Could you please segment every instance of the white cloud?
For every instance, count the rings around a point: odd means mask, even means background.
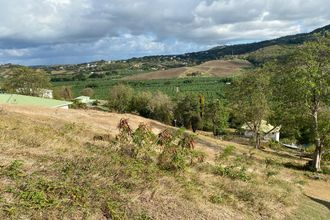
[[[154,54],[187,52],[219,44],[262,40],[311,30],[330,23],[330,14],[327,10],[330,6],[330,0],[202,0],[134,0],[29,0],[0,0],[0,51],[0,62],[13,60],[26,63],[30,60],[49,62],[56,62],[67,56],[75,62],[89,58],[118,58]],[[20,56],[2,51],[6,50],[18,51],[23,49],[27,51]]]

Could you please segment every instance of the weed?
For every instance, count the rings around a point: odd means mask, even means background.
[[[133,152],[133,156],[136,158],[141,158],[147,160],[152,160],[153,157],[155,153],[155,149],[156,137],[152,131],[149,125],[142,123],[141,123],[137,129],[132,133],[132,140],[134,144]]]
[[[222,196],[218,195],[212,195],[209,197],[209,201],[214,204],[220,204],[224,202],[224,198]]]
[[[273,170],[267,170],[266,174],[267,178],[269,178],[278,174],[280,172]]]
[[[118,125],[119,133],[116,137],[117,140],[122,143],[126,143],[129,142],[130,138],[131,138],[132,130],[130,126],[129,127],[128,119],[121,119]]]
[[[144,211],[138,215],[133,219],[136,220],[152,220],[152,218],[148,216],[148,214]]]
[[[122,210],[121,212],[121,204],[115,201],[109,200],[111,201],[106,202],[106,203],[103,209],[104,216],[108,219],[116,220],[120,220],[124,219],[124,214]]]
[[[235,150],[235,147],[231,145],[227,146],[226,147],[221,154],[220,152],[218,156],[217,155],[217,160],[225,160],[231,155],[232,155]]]
[[[244,166],[240,167],[236,165],[229,166],[225,167],[220,165],[214,168],[214,174],[222,176],[225,176],[235,180],[236,179],[238,179],[244,181],[248,181],[252,178],[246,174],[246,169]]]
[[[23,175],[22,167],[23,165],[22,161],[16,160],[15,160],[11,162],[10,165],[5,168],[4,173],[7,176],[13,179],[15,179]]]
[[[267,169],[269,166],[275,166],[277,164],[276,161],[271,158],[265,158],[265,164]]]

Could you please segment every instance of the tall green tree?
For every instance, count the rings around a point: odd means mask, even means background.
[[[309,124],[312,138],[315,145],[315,150],[313,160],[313,169],[316,171],[321,171],[321,158],[324,145],[323,137],[320,132],[320,122],[321,124],[320,114],[324,109],[329,107],[330,101],[330,38],[329,34],[324,37],[316,36],[314,40],[306,43],[298,48],[297,50],[288,60],[282,67],[278,68],[282,71],[278,71],[274,77],[277,80],[275,81],[277,94],[273,94],[277,97],[281,97],[282,101],[285,105],[282,109],[289,116],[296,118],[295,122],[299,125],[299,119],[304,119],[307,124]],[[322,122],[322,126],[326,123],[330,123],[329,121],[327,122]]]
[[[175,111],[175,118],[177,121],[178,125],[184,126],[185,128],[189,129],[193,128],[194,132],[195,131],[197,130],[199,126],[201,121],[200,114],[200,105],[199,98],[197,95],[193,94],[186,94],[182,96],[181,96],[177,102],[176,108]]]
[[[270,93],[269,84],[269,75],[263,68],[259,68],[252,71],[245,72],[242,76],[235,80],[228,92],[230,92],[227,95],[230,101],[232,113],[240,122],[248,126],[254,135],[255,147],[259,149],[263,132],[261,128],[262,122],[264,120],[268,120],[271,114],[271,110],[268,98]]]
[[[14,93],[18,93],[23,95],[36,96],[42,96],[43,94],[43,90],[50,87],[50,81],[48,77],[44,71],[31,69],[26,67],[20,67],[12,70],[12,74],[9,75],[4,82],[4,88],[7,92]]]
[[[212,127],[212,131],[215,136],[220,134],[220,133],[224,132],[224,129],[228,127],[228,122],[229,114],[228,110],[225,106],[225,105],[222,100],[216,99],[208,103],[206,107],[205,117],[206,121],[210,122]]]

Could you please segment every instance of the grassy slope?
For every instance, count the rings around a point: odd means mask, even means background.
[[[0,126],[0,218],[32,218],[36,219],[47,218],[58,218],[79,219],[84,218],[103,219],[108,217],[136,219],[192,219],[283,219],[291,213],[297,213],[296,207],[304,207],[312,201],[302,195],[302,187],[308,180],[310,173],[286,168],[284,164],[304,164],[304,160],[286,152],[266,151],[254,151],[251,147],[216,139],[199,134],[196,148],[203,151],[207,154],[206,161],[181,173],[173,173],[160,170],[155,163],[147,164],[120,153],[107,141],[94,141],[93,137],[108,134],[113,137],[117,132],[116,126],[121,117],[129,118],[130,123],[135,129],[141,121],[150,123],[155,134],[165,128],[163,124],[136,116],[91,111],[42,109],[24,107],[2,106]],[[226,175],[215,175],[214,171],[219,164],[224,165],[238,164],[239,168],[245,166],[246,171],[232,170]],[[231,144],[236,148],[226,157],[216,160],[215,156]],[[326,219],[328,213],[314,205],[320,219]],[[309,212],[303,215],[312,218],[315,213]]]
[[[248,62],[243,60],[214,60],[216,61],[211,61],[203,63],[203,64],[191,67],[185,67],[177,68],[166,70],[140,74],[131,76],[125,78],[123,79],[138,80],[163,79],[179,78],[186,77],[190,74],[196,72],[200,72],[204,76],[211,76],[222,77],[231,76],[245,68],[253,66]]]

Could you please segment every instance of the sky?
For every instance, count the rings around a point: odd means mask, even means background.
[[[99,60],[114,60],[151,55],[177,54],[205,50],[219,45],[243,43],[265,40],[287,35],[308,32],[320,27],[330,24],[330,0],[183,0],[0,0],[0,63],[12,63],[26,65],[64,64],[85,62]]]

